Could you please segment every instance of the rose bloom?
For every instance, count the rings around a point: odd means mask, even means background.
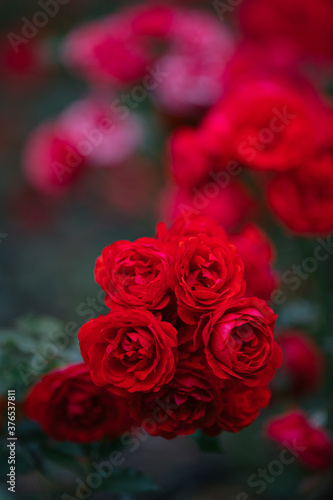
[[[110,96],[103,96],[99,97],[92,95],[84,99],[79,100],[73,103],[59,116],[58,121],[66,131],[66,135],[72,144],[76,145],[82,155],[86,157],[87,161],[91,167],[112,167],[120,165],[134,154],[140,147],[144,139],[144,124],[139,116],[129,111],[125,113],[126,119],[121,119],[121,115],[111,109],[111,101]]]
[[[68,139],[67,132],[55,121],[43,123],[39,126],[30,134],[25,145],[22,158],[22,162],[23,174],[30,185],[39,191],[47,195],[58,195],[64,193],[73,183],[81,172],[85,164],[85,159],[79,152],[75,143],[73,143]]]
[[[130,20],[126,12],[117,14],[87,23],[72,30],[65,40],[62,50],[63,60],[71,69],[81,75],[90,82],[122,87],[144,77],[146,73],[146,66],[152,63],[152,54],[145,38],[133,33]]]
[[[117,438],[124,432],[128,430],[131,422],[128,416],[128,409],[125,404],[125,400],[112,395],[107,391],[95,385],[91,380],[88,368],[82,363],[53,371],[43,377],[32,389],[27,396],[25,404],[25,410],[28,417],[39,422],[44,432],[54,439],[84,443],[96,441],[106,438]]]
[[[333,25],[333,6],[330,1],[322,0],[317,0],[315,3],[310,0],[270,0],[270,2],[263,0],[244,0],[239,7],[235,10],[243,33],[248,37],[256,40],[264,44],[268,41],[275,39],[282,42],[286,40],[302,50],[305,56],[315,56],[318,60],[318,56],[333,57],[332,37]]]
[[[323,148],[310,157],[296,170],[289,173],[281,174],[270,181],[267,187],[267,192],[268,202],[271,208],[280,221],[290,230],[295,233],[309,236],[330,234],[333,230],[333,150],[329,148]]]
[[[234,230],[241,224],[248,220],[256,211],[256,204],[246,187],[236,179],[232,179],[227,185],[219,185],[215,179],[219,179],[219,173],[217,176],[210,179],[206,184],[197,186],[191,190],[185,189],[180,189],[170,184],[161,192],[158,206],[160,218],[172,222],[180,214],[186,219],[193,214],[205,216],[216,220],[218,224],[228,231]]]
[[[269,389],[265,386],[249,387],[239,381],[229,381],[221,391],[222,403],[222,410],[212,428],[206,432],[213,436],[224,430],[230,432],[238,432],[252,423],[258,416],[261,409],[267,407],[270,401],[271,393]]]
[[[243,295],[245,288],[243,277],[244,266],[235,247],[225,239],[201,234],[185,239],[178,252],[171,277],[171,285],[176,295],[178,303],[178,314],[183,321],[190,324],[195,322],[197,316],[215,309],[219,304],[224,303],[233,298]]]
[[[96,261],[95,274],[96,281],[106,293],[105,301],[107,306],[117,305],[131,307],[138,306],[153,309],[161,309],[168,303],[170,287],[168,283],[171,267],[171,259],[164,244],[153,238],[140,238],[133,243],[128,241],[118,241],[104,248],[102,254]]]
[[[82,326],[79,332],[79,338],[82,357],[89,367],[92,379],[97,386],[102,386],[119,395],[140,391],[147,392],[155,392],[171,380],[174,374],[177,355],[177,331],[170,323],[161,321],[150,312],[144,309],[118,309],[104,316],[92,319]]]
[[[240,233],[229,236],[229,240],[236,246],[239,252],[240,256],[244,263],[244,279],[246,283],[246,291],[245,296],[250,297],[250,296],[260,298],[265,300],[269,299],[273,290],[277,288],[278,284],[277,274],[272,269],[272,264],[274,260],[274,250],[271,242],[263,231],[259,227],[254,224],[246,224]]]
[[[134,398],[132,409],[132,416],[146,432],[154,436],[161,436],[168,439],[181,435],[193,434],[199,428],[204,429],[211,428],[221,410],[221,397],[218,385],[215,380],[208,377],[206,369],[197,356],[192,356],[191,360],[186,360],[179,364],[175,375],[171,382],[156,393],[148,393]]]
[[[158,223],[156,227],[156,238],[167,246],[171,254],[174,255],[186,239],[192,236],[196,236],[199,234],[204,234],[208,236],[221,238],[224,239],[228,239],[224,230],[215,220],[208,217],[192,214],[190,214],[186,217],[179,215],[173,224],[170,230],[168,230],[165,222]]]
[[[314,469],[324,469],[332,465],[333,461],[333,442],[324,429],[314,426],[305,414],[301,410],[296,410],[274,418],[268,422],[266,430],[266,435],[282,446],[291,448],[301,462]]]
[[[237,379],[242,381],[250,387],[266,385],[272,378],[276,369],[280,367],[282,362],[281,350],[273,338],[274,325],[277,317],[264,301],[256,298],[245,298],[229,302],[201,319],[194,338],[194,343],[198,348],[203,347],[208,364],[216,376],[222,380]]]
[[[287,382],[287,388],[297,395],[306,394],[318,389],[321,385],[323,377],[324,363],[324,356],[317,345],[307,333],[292,329],[285,329],[279,332],[276,340],[282,349],[284,362],[281,370]]]
[[[310,110],[309,101],[321,111],[321,107],[313,93],[305,84],[296,86],[282,82],[277,79],[260,77],[242,80],[238,85],[233,85],[220,102],[210,112],[202,124],[203,129],[207,128],[207,132],[214,140],[221,154],[225,154],[225,147],[229,150],[232,158],[236,159],[241,163],[255,170],[285,171],[298,166],[307,159],[308,155],[314,150],[316,142],[316,132],[312,116],[314,112]]]

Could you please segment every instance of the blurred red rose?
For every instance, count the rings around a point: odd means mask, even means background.
[[[299,168],[291,172],[281,174],[270,181],[268,185],[267,194],[269,204],[277,217],[292,231],[298,234],[305,235],[318,235],[331,233],[333,230],[333,149],[326,148],[318,150],[316,154],[307,158]]]
[[[194,339],[194,343],[198,348],[203,347],[207,361],[216,376],[222,380],[237,379],[242,381],[249,386],[266,385],[272,378],[276,369],[280,367],[282,362],[281,350],[274,340],[273,335],[275,322],[277,317],[264,301],[256,298],[247,298],[231,301],[200,320]]]
[[[246,39],[238,44],[231,58],[227,64],[224,76],[227,88],[233,86],[242,79],[254,77],[269,77],[277,77],[285,74],[288,78],[296,76],[297,66],[300,61],[300,54],[296,47],[285,40],[279,40],[273,39],[268,41],[264,44],[259,41]]]
[[[52,59],[48,45],[47,40],[27,40],[26,38],[17,36],[14,32],[7,32],[6,36],[2,36],[3,41],[0,42],[0,68],[1,84],[6,86],[6,94],[16,90],[23,94],[26,90],[31,91],[32,87],[44,81],[51,69],[52,65]]]
[[[197,236],[193,236],[184,241],[179,250],[174,265],[174,270],[171,276],[171,284],[178,300],[178,314],[183,321],[190,324],[194,323],[197,316],[215,309],[220,303],[225,303],[231,299],[242,295],[245,290],[245,284],[243,278],[243,264],[235,247],[224,239],[199,233]]]
[[[164,244],[153,238],[140,238],[133,243],[128,241],[118,241],[104,248],[102,254],[96,261],[95,274],[96,281],[106,293],[105,302],[108,307],[115,305],[129,307],[146,307],[151,310],[164,308],[169,300],[169,279],[171,263],[171,259]]]
[[[324,366],[324,356],[317,345],[309,335],[301,331],[290,329],[284,329],[279,332],[276,340],[282,349],[284,362],[282,368],[287,378],[288,386],[296,395],[305,394],[319,388],[322,382]]]
[[[322,109],[319,102],[307,86],[294,86],[272,78],[247,78],[237,85],[233,85],[221,102],[213,107],[201,126],[208,129],[206,135],[210,134],[216,145],[216,152],[220,151],[220,155],[225,155],[226,148],[232,158],[255,170],[263,170],[284,171],[301,165],[315,148],[316,142],[316,131],[312,116],[314,112],[309,105],[310,100],[313,108],[318,107],[318,115]]]
[[[274,252],[273,245],[263,231],[257,226],[253,224],[247,224],[240,233],[229,236],[229,240],[236,246],[244,263],[244,279],[246,283],[246,289],[245,296],[250,297],[255,297],[267,300],[270,298],[272,292],[278,285],[278,276],[272,269],[272,264],[274,260]]]
[[[177,11],[175,7],[166,4],[146,2],[144,5],[140,5],[135,8],[132,8],[130,16],[131,18],[131,26],[134,33],[138,35],[160,38],[165,38],[169,33]]]
[[[269,421],[267,426],[266,433],[268,437],[274,440],[282,446],[291,448],[298,458],[306,465],[315,469],[323,469],[329,467],[333,462],[333,443],[324,429],[314,426],[303,412],[299,410],[296,410],[291,412],[274,418]]]
[[[91,380],[88,367],[82,363],[53,371],[43,377],[32,389],[27,396],[25,404],[26,415],[31,419],[38,421],[45,433],[57,440],[63,440],[82,443],[96,441],[105,438],[118,438],[124,432],[128,430],[131,422],[128,416],[128,409],[125,404],[125,400],[112,395],[107,391],[95,385]]]
[[[171,380],[174,374],[177,355],[177,332],[170,323],[162,322],[150,312],[143,309],[118,309],[104,316],[92,319],[82,326],[79,332],[79,338],[82,357],[89,367],[92,379],[98,386],[102,386],[119,395],[137,392],[157,391],[165,384]]]
[[[50,195],[57,195],[63,193],[75,180],[82,170],[85,163],[85,159],[79,152],[75,143],[73,143],[68,139],[66,131],[56,122],[47,122],[37,127],[28,138],[23,153],[22,161],[23,165],[23,172],[30,185],[43,193]]]
[[[268,2],[265,0],[244,0],[236,11],[240,24],[242,30],[245,35],[264,43],[268,40],[275,39],[282,41],[286,40],[302,49],[305,56],[324,56],[333,57],[332,35],[333,27],[333,5],[330,1],[324,0],[318,0],[314,2],[311,0],[271,0]]]
[[[137,80],[146,74],[146,68],[152,61],[152,55],[146,39],[134,33],[131,27],[130,19],[125,11],[80,26],[72,30],[66,38],[62,49],[63,59],[68,66],[92,83],[101,83],[116,86],[123,86]]]

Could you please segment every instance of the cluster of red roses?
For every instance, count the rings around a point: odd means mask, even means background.
[[[172,209],[198,213],[215,214],[220,209],[221,222],[228,227],[241,222],[248,213],[249,205],[239,183],[239,174],[246,168],[256,171],[256,179],[265,189],[269,204],[279,219],[292,231],[306,235],[326,234],[333,231],[333,158],[332,113],[307,82],[300,80],[296,82],[268,74],[247,75],[245,79],[235,78],[221,101],[210,110],[197,129],[188,127],[175,131],[170,142],[170,167],[173,178],[178,187],[178,192],[172,195]],[[237,220],[229,220],[222,209],[226,205],[230,206],[230,197]]]
[[[151,434],[171,438],[177,435],[190,434],[200,427],[208,435],[215,435],[222,430],[237,431],[248,425],[257,417],[259,410],[268,404],[270,395],[267,385],[281,363],[281,350],[272,337],[276,316],[263,300],[252,297],[245,298],[244,265],[234,245],[229,242],[223,229],[209,218],[193,216],[186,222],[180,217],[169,231],[163,222],[157,226],[156,238],[141,238],[132,243],[128,241],[118,241],[105,248],[96,263],[95,278],[106,294],[105,301],[112,312],[89,321],[80,329],[79,338],[82,356],[89,368],[93,382],[126,400],[134,420]]]

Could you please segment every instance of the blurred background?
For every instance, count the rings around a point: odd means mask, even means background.
[[[64,363],[81,360],[76,338],[26,381],[17,368],[20,362],[30,363],[47,342],[50,332],[60,332],[72,321],[76,330],[87,320],[107,311],[93,275],[95,260],[105,246],[116,240],[152,236],[159,219],[171,223],[178,213],[201,213],[215,218],[229,232],[244,259],[253,294],[265,299],[278,314],[277,336],[285,354],[284,364],[272,383],[273,397],[270,405],[251,426],[238,434],[223,433],[215,442],[201,435],[169,441],[148,437],[134,454],[129,453],[126,465],[145,474],[128,493],[124,484],[110,487],[109,492],[93,492],[92,499],[184,500],[333,499],[332,444],[329,434],[333,429],[332,249],[329,238],[333,230],[333,126],[331,100],[333,93],[333,3],[329,1],[249,0],[154,2],[66,0],[32,1],[2,0],[0,8],[0,101],[1,221],[0,226],[1,394],[14,387],[22,400],[29,386],[43,373]],[[264,435],[267,418],[300,408],[308,415],[311,426],[325,430],[324,445],[315,446],[315,456],[328,456],[322,463],[299,459],[279,467],[280,448]],[[38,429],[25,421],[22,409],[20,473],[17,483],[17,498],[27,500],[62,498],[55,476],[69,486],[61,455],[44,458],[61,468],[45,479],[26,458],[26,447],[42,438]],[[262,131],[272,117],[279,116],[286,128],[276,138]],[[230,176],[226,186],[209,192],[209,182],[222,178],[221,171]],[[314,168],[306,179],[299,172],[308,162]],[[318,259],[318,244],[326,258]],[[261,476],[261,469],[268,470],[268,479]]]

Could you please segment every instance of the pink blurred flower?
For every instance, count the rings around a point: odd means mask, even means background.
[[[157,103],[170,113],[181,115],[190,113],[207,108],[216,102],[221,96],[223,92],[223,77],[225,66],[233,51],[234,45],[231,35],[227,29],[221,25],[217,18],[201,11],[188,9],[179,11],[175,17],[169,32],[170,46],[159,60],[159,66],[169,75],[159,84],[154,93]]]
[[[152,61],[150,50],[145,39],[132,32],[130,20],[125,11],[125,16],[121,13],[88,23],[72,30],[65,40],[62,51],[64,62],[72,69],[92,83],[104,83],[115,86],[122,86],[137,80],[145,75],[146,68]]]
[[[64,192],[76,179],[81,172],[85,162],[84,158],[79,152],[76,147],[67,137],[66,130],[60,127],[56,121],[44,123],[37,127],[29,136],[23,152],[22,162],[24,175],[31,186],[45,194],[52,195],[57,195]]]
[[[61,125],[67,132],[67,136],[72,143],[76,145],[83,156],[86,156],[90,166],[95,167],[113,167],[121,164],[137,151],[144,139],[144,124],[142,119],[137,115],[129,111],[125,115],[121,115],[115,111],[112,111],[112,100],[105,97],[99,98],[92,96],[75,102],[68,107],[59,117],[59,121]]]
[[[305,414],[300,410],[296,410],[274,418],[270,420],[267,426],[266,433],[268,437],[274,440],[280,445],[291,449],[305,465],[315,469],[323,469],[332,465],[333,461],[333,442],[324,429],[314,426]]]

